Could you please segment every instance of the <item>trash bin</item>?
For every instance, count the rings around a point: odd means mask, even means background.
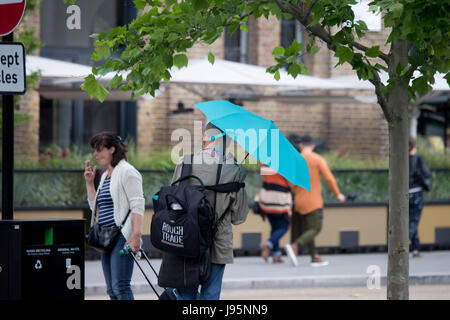
[[[84,257],[85,251],[84,245],[85,219],[63,219],[61,220],[0,220],[0,300],[84,300],[84,291],[85,269]]]

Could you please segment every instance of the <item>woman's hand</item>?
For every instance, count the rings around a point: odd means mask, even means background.
[[[94,166],[93,170],[90,165],[90,161],[88,159],[85,163],[85,167],[84,176],[86,183],[87,184],[93,184],[96,172],[96,170],[97,166]]]
[[[142,234],[140,233],[134,232],[130,238],[125,244],[126,245],[130,245],[133,252],[137,252],[140,250],[141,246],[141,238]]]

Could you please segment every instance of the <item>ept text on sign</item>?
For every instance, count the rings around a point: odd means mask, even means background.
[[[0,94],[21,94],[25,93],[26,89],[25,60],[25,50],[22,43],[0,43]]]

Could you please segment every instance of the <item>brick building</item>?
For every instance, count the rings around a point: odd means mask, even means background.
[[[37,91],[29,91],[21,101],[19,112],[29,115],[29,122],[16,128],[15,141],[16,152],[25,153],[35,156],[54,142],[65,149],[74,144],[86,149],[90,136],[102,130],[112,130],[136,140],[139,151],[146,152],[177,143],[171,140],[172,132],[179,127],[193,131],[193,121],[201,119],[202,115],[198,110],[188,113],[170,113],[182,104],[187,108],[192,108],[192,104],[209,99],[221,99],[230,97],[228,93],[250,90],[268,97],[253,101],[240,100],[247,109],[267,118],[272,119],[285,135],[294,132],[301,135],[308,134],[324,143],[328,150],[344,150],[348,153],[367,156],[385,156],[388,152],[387,143],[388,139],[387,124],[377,103],[335,103],[329,100],[325,101],[298,99],[278,99],[274,88],[214,85],[179,85],[171,83],[162,85],[161,93],[155,99],[138,99],[134,101],[108,101],[101,104],[97,101],[68,97],[64,100],[48,98]],[[69,15],[66,10],[69,5],[60,1],[42,0],[40,9],[23,23],[32,24],[46,45],[40,52],[41,56],[80,63],[89,64],[93,41],[88,35],[131,21],[136,14],[131,1],[119,0],[104,0],[100,1],[78,0],[77,4],[81,10],[81,29],[69,30],[66,25],[66,20]],[[271,54],[273,47],[289,43],[294,39],[301,41],[308,39],[299,23],[289,20],[279,21],[271,17],[267,19],[249,20],[248,33],[242,31],[230,36],[225,34],[210,46],[199,44],[187,52],[190,58],[203,58],[211,51],[218,58],[268,67],[275,62]],[[330,77],[349,74],[353,72],[347,64],[334,69],[337,60],[325,46],[320,44],[321,50],[314,55],[303,54],[302,58],[311,76]],[[379,44],[383,46],[388,31],[380,27],[380,31],[369,32],[363,42],[368,46]],[[360,92],[359,95],[374,95],[370,92]],[[352,92],[341,92],[338,94],[348,94]]]

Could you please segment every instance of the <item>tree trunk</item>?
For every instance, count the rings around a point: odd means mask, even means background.
[[[395,300],[405,300],[409,299],[408,285],[409,269],[409,198],[408,194],[409,182],[409,157],[408,153],[409,123],[407,108],[409,99],[405,89],[399,88],[393,92],[388,102],[393,108],[395,115],[389,125],[389,197],[388,254],[387,289],[387,298]]]
[[[407,86],[397,82],[393,90],[388,94],[387,101],[390,116],[388,120],[389,130],[389,202],[388,235],[388,259],[387,282],[387,299],[394,300],[405,300],[409,299],[408,281],[409,275],[409,197],[408,193],[409,185],[409,157],[408,150],[409,128],[408,106],[410,98],[407,92]],[[404,66],[408,64],[408,43],[403,40],[399,40],[392,43],[391,48],[389,74],[391,79],[395,78],[398,64]]]

